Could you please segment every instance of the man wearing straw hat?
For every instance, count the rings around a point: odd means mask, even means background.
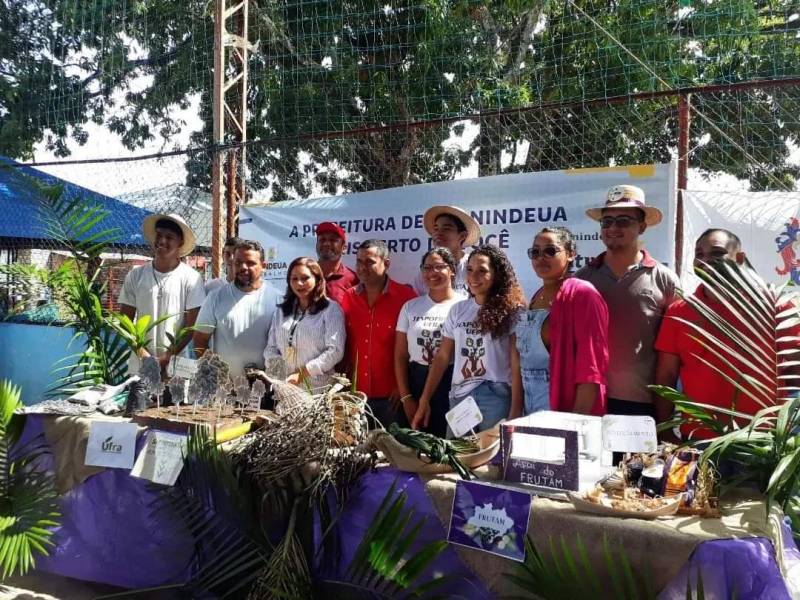
[[[607,249],[574,275],[591,282],[605,299],[609,310],[609,366],[607,375],[608,413],[655,416],[652,395],[647,386],[654,382],[657,354],[654,346],[659,327],[666,309],[673,301],[680,280],[674,272],[657,261],[641,246],[639,238],[648,227],[658,225],[662,219],[661,210],[645,204],[645,193],[641,188],[630,185],[617,185],[608,190],[605,205],[586,210],[587,216],[601,224],[600,236]]]
[[[454,256],[456,263],[456,278],[453,286],[456,292],[466,297],[468,293],[466,282],[466,270],[469,254],[463,248],[473,246],[479,242],[481,233],[479,225],[471,215],[462,209],[454,206],[437,205],[430,208],[424,213],[423,224],[426,231],[431,237],[433,247],[443,247],[448,249]],[[429,293],[421,271],[415,277],[413,287],[419,296]]]
[[[146,349],[141,350],[138,357],[132,355],[129,367],[132,374],[139,371],[139,359],[156,355],[163,373],[172,357],[180,354],[191,339],[189,334],[174,347],[167,350],[170,344],[167,334],[173,336],[183,328],[193,326],[205,295],[201,275],[180,260],[195,248],[195,235],[183,219],[177,214],[153,214],[144,219],[143,235],[155,251],[153,261],[131,270],[126,277],[118,300],[121,306],[121,312],[130,318],[149,315],[154,321],[164,316],[170,316],[155,327],[150,336],[151,340]]]

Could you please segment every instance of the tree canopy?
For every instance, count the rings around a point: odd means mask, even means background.
[[[259,43],[250,63],[248,138],[256,141],[247,153],[251,190],[270,187],[273,199],[379,188],[446,179],[477,159],[480,174],[670,160],[677,143],[675,98],[622,102],[631,93],[800,76],[799,20],[795,0],[589,0],[558,2],[543,0],[441,0],[351,1],[308,0],[250,4],[250,40]],[[60,156],[68,155],[67,138],[86,143],[86,122],[104,123],[131,150],[159,137],[168,141],[186,125],[173,115],[199,93],[204,127],[191,138],[199,147],[211,144],[211,109],[213,3],[196,1],[134,0],[122,4],[107,0],[6,0],[0,8],[0,153],[25,159],[42,139]],[[710,172],[725,172],[748,180],[756,190],[794,183],[800,171],[789,157],[798,134],[798,86],[733,94],[696,95],[693,104],[708,120],[695,115],[692,130],[692,165]],[[210,183],[207,155],[200,152],[187,161],[187,184],[204,187]],[[499,114],[461,123],[448,120],[494,111]],[[592,103],[609,98],[618,104]],[[472,135],[462,144],[447,143]]]

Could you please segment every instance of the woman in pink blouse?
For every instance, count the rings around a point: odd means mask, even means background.
[[[543,285],[532,297],[527,310],[522,313],[515,328],[514,351],[512,357],[512,394],[522,395],[525,414],[547,409],[603,416],[606,410],[605,377],[608,364],[608,311],[605,302],[597,290],[588,282],[570,277],[576,254],[576,245],[571,232],[564,227],[543,228],[535,237],[528,254],[535,272],[542,279]]]

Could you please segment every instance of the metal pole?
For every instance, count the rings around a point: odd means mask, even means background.
[[[239,35],[244,42],[240,48],[242,63],[242,73],[240,99],[240,122],[241,126],[240,135],[240,166],[238,170],[238,183],[237,190],[239,203],[244,204],[247,200],[246,180],[247,174],[246,148],[247,136],[247,102],[249,66],[249,52],[250,48],[249,39],[249,0],[244,0],[241,14]],[[238,234],[238,208],[235,220],[235,234]]]
[[[678,149],[677,196],[675,232],[675,262],[677,274],[681,275],[684,239],[684,193],[688,185],[690,130],[691,94],[686,93],[679,96],[678,109]]]
[[[226,205],[226,226],[225,228],[227,237],[231,237],[237,235],[237,193],[239,186],[237,168],[237,153],[234,149],[228,152],[227,160]]]
[[[225,128],[224,117],[225,42],[225,0],[215,0],[214,37],[213,113],[213,142],[215,146],[212,151],[212,254],[211,258],[212,276],[216,278],[220,276],[222,265],[222,248],[223,244],[222,235],[222,191],[223,187],[222,156],[218,146],[224,143],[224,132]]]

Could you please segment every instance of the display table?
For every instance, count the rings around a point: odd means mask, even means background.
[[[572,546],[579,535],[596,567],[602,565],[602,542],[605,535],[613,547],[622,547],[636,572],[648,574],[664,599],[685,597],[686,579],[701,569],[707,597],[727,597],[733,588],[738,598],[790,598],[775,557],[775,543],[786,572],[799,563],[794,544],[787,543],[778,514],[767,517],[763,502],[757,500],[743,501],[725,507],[723,520],[681,516],[652,521],[612,518],[579,513],[569,503],[534,497],[528,533],[540,549],[549,547],[549,538],[563,539]],[[157,586],[187,580],[193,548],[192,541],[151,509],[159,488],[120,469],[105,469],[92,475],[63,494],[61,524],[53,535],[56,546],[49,557],[37,558],[37,570],[129,588]],[[414,510],[414,520],[427,519],[417,546],[445,538],[456,482],[455,476],[447,475],[423,478],[388,467],[381,467],[362,476],[352,490],[338,523],[342,557],[333,576],[342,576],[391,484],[408,493],[408,506]],[[447,594],[473,598],[491,598],[517,592],[502,575],[512,570],[515,562],[483,552],[453,545],[449,546],[427,573],[432,577],[445,573],[456,577],[447,587]],[[24,437],[41,434],[48,416],[29,414]]]
[[[707,598],[730,598],[730,590],[737,589],[736,598],[790,599],[776,559],[772,539],[788,540],[787,549],[794,554],[785,561],[791,566],[800,564],[788,529],[782,529],[777,513],[767,520],[763,501],[744,501],[726,509],[724,519],[704,519],[680,516],[650,521],[605,517],[576,512],[570,503],[534,497],[528,533],[539,548],[549,548],[550,537],[559,542],[563,538],[574,549],[574,540],[580,536],[599,575],[604,574],[602,553],[603,537],[607,537],[613,548],[622,546],[634,571],[649,574],[655,590],[663,590],[659,598],[672,599],[685,598],[686,578],[691,575],[693,582],[700,567]],[[405,490],[416,515],[426,515],[429,520],[425,529],[443,535],[449,525],[456,480],[452,475],[421,477],[388,468],[379,468],[374,472],[363,476],[352,495],[352,502],[341,517],[340,530],[343,537],[344,564],[349,564],[348,546],[355,548],[380,504],[384,491],[396,481],[398,488]],[[469,582],[475,586],[469,597],[502,597],[520,592],[502,575],[514,569],[513,561],[485,552],[451,544],[448,553],[453,552],[475,577]],[[448,555],[438,572],[451,573],[452,557]],[[462,591],[449,588],[450,593]]]
[[[62,494],[60,524],[53,537],[55,548],[50,549],[50,556],[36,558],[37,570],[79,579],[130,588],[148,587],[186,581],[193,550],[193,541],[151,508],[158,495],[158,487],[145,480],[129,476],[129,471],[118,469],[96,469],[80,484],[75,477],[77,464],[82,464],[83,456],[62,457],[55,449],[51,460],[62,469],[71,469],[72,476],[57,478],[73,487]],[[45,428],[55,420],[54,416],[28,414],[22,441],[44,433]],[[64,445],[79,454],[81,450],[80,434]],[[137,439],[137,453],[144,446],[144,436],[140,433]],[[75,419],[74,428],[80,428],[86,419]]]

